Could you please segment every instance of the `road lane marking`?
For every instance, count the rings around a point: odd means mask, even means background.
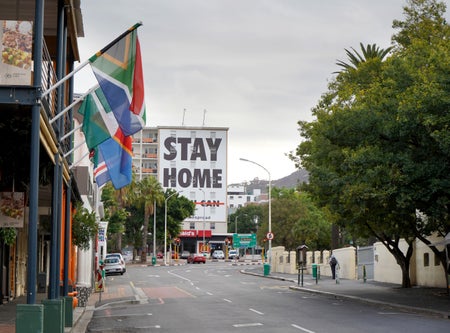
[[[265,314],[261,312],[251,308],[249,308],[249,310],[260,315],[264,315]]]
[[[291,325],[291,326],[298,329],[308,333],[315,333],[315,332],[302,327],[294,324]]]
[[[263,324],[261,323],[249,323],[245,324],[234,324],[233,327],[248,327],[259,326],[263,326]]]
[[[213,294],[214,293],[208,292],[206,292],[206,294],[212,296]]]
[[[228,299],[222,299],[225,301],[229,303],[232,303],[232,301]]]

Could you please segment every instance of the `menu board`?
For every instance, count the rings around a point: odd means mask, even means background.
[[[31,85],[32,56],[33,28],[33,23],[29,21],[20,21],[0,20],[0,29],[1,51],[2,54],[0,64],[0,85]]]
[[[23,227],[24,217],[25,202],[24,201],[24,192],[0,192],[0,227],[14,227],[19,228]]]

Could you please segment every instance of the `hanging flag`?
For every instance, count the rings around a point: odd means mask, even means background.
[[[109,181],[111,180],[107,167],[100,150],[96,146],[95,148],[91,150],[92,156],[92,160],[94,164],[94,169],[93,174],[98,187],[100,188],[101,187]]]
[[[114,136],[104,141],[95,148],[94,167],[94,176],[99,187],[111,180],[115,189],[119,189],[127,185],[131,182],[132,174],[132,136],[125,136],[121,130],[119,129]]]
[[[85,136],[86,144],[90,150],[111,137],[115,134],[119,127],[112,111],[109,106],[101,89],[98,88],[86,96],[78,111],[83,117],[83,123],[82,130]]]
[[[144,89],[142,63],[139,41],[136,28],[141,24],[137,24],[106,47],[90,58],[89,61],[96,77],[124,135],[129,136],[139,131],[144,127],[146,119],[144,97]]]

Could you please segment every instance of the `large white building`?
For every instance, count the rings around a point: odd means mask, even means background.
[[[184,220],[180,237],[182,241],[182,247],[190,251],[212,250],[222,247],[226,238],[231,236],[227,232],[228,213],[227,188],[228,128],[218,127],[148,127],[133,136],[133,168],[139,180],[152,175],[158,179],[163,188],[175,190],[195,203],[196,207],[194,215]]]

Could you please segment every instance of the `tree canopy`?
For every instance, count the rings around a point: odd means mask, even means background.
[[[443,17],[446,8],[445,4],[432,0],[410,0],[404,9],[405,21],[394,21],[393,27],[400,30],[393,37],[392,54],[384,60],[384,54],[355,62],[359,58],[349,57],[354,66],[341,66],[345,69],[337,74],[313,111],[316,120],[309,122],[299,122],[301,136],[305,139],[299,146],[293,158],[310,172],[310,182],[306,189],[320,205],[329,209],[334,218],[334,222],[357,236],[376,236],[395,257],[403,272],[403,287],[410,287],[409,262],[412,255],[412,244],[416,236],[422,239],[436,231],[442,235],[450,231],[449,217],[450,188],[449,155],[450,149],[449,117],[450,87],[449,83],[450,59],[450,30]],[[410,245],[406,253],[400,250],[399,243],[401,237]]]

